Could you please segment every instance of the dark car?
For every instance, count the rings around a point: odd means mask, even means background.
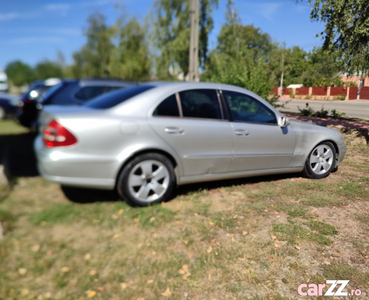
[[[23,103],[27,101],[31,101],[35,100],[40,101],[40,100],[46,92],[47,90],[61,82],[61,79],[57,78],[51,78],[44,81],[41,80],[33,82],[28,91],[24,94],[23,95],[21,99]]]
[[[7,117],[16,116],[18,110],[21,104],[21,101],[19,96],[12,95],[5,93],[0,93],[0,120],[3,119]]]
[[[109,79],[88,79],[70,80],[65,79],[58,84],[47,90],[41,98],[31,99],[23,101],[22,111],[18,118],[21,124],[26,127],[31,127],[37,125],[37,118],[39,113],[43,106],[47,105],[78,106],[82,105],[93,98],[97,96],[111,91],[128,87],[136,84],[124,81]]]

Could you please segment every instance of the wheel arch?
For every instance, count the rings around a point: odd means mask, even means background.
[[[160,154],[166,157],[170,160],[173,165],[174,172],[175,174],[177,186],[179,181],[178,167],[178,163],[175,158],[171,154],[166,151],[159,149],[153,148],[151,149],[143,149],[133,153],[128,157],[127,158],[120,167],[119,170],[116,175],[115,180],[115,188],[116,190],[117,186],[118,179],[121,173],[125,166],[135,158],[141,155],[151,153],[155,153]]]

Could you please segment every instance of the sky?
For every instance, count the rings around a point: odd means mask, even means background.
[[[86,42],[86,38],[83,33],[87,26],[88,16],[96,12],[101,12],[106,16],[108,25],[112,25],[121,16],[123,3],[125,16],[135,17],[142,22],[148,14],[155,0],[36,0],[0,0],[0,70],[4,70],[7,64],[18,59],[33,67],[39,62],[45,60],[57,61],[58,52],[62,53],[67,64],[71,64],[73,52],[78,51]],[[260,28],[263,33],[268,33],[273,40],[286,44],[286,47],[298,46],[307,51],[312,50],[314,46],[320,46],[323,40],[315,35],[325,29],[322,23],[310,21],[310,14],[311,8],[303,3],[296,4],[296,0],[233,0],[243,25],[251,24]],[[219,0],[219,7],[214,12],[214,28],[210,36],[209,47],[213,49],[216,45],[216,38],[222,26],[225,22],[226,0]],[[118,2],[120,9],[116,8]]]

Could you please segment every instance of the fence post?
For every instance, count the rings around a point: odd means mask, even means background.
[[[345,101],[348,100],[349,100],[350,90],[351,87],[346,87],[346,94]]]

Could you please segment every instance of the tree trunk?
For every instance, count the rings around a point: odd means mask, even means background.
[[[364,74],[361,74],[361,78],[360,78],[358,90],[357,95],[357,100],[361,99],[360,98],[361,89],[364,85],[365,79]]]

